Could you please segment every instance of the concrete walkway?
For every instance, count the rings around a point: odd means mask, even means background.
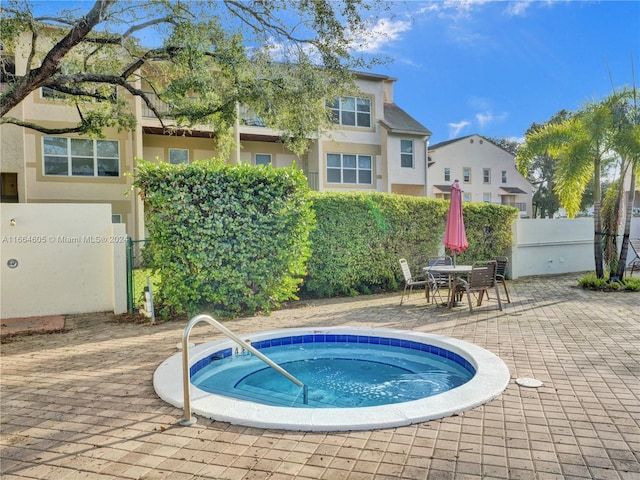
[[[399,307],[399,294],[305,302],[267,317],[242,318],[225,324],[238,333],[285,327],[342,325],[399,328],[447,335],[478,344],[503,358],[512,373],[512,381],[501,397],[462,415],[405,427],[373,431],[332,433],[289,432],[242,427],[200,418],[193,427],[177,426],[183,412],[159,400],[152,388],[152,374],[159,364],[175,353],[185,322],[170,322],[152,326],[117,322],[113,315],[99,314],[66,317],[65,332],[17,337],[2,345],[0,372],[1,398],[0,467],[3,480],[34,478],[58,480],[87,479],[273,479],[616,479],[639,480],[640,470],[640,293],[596,293],[575,288],[577,275],[523,279],[509,283],[512,302],[501,312],[484,306],[472,315],[466,307],[450,310],[427,305],[422,295],[414,294],[409,302]],[[196,326],[191,339],[197,343],[220,337],[210,326]],[[532,376],[545,384],[536,389],[517,386],[515,378]]]

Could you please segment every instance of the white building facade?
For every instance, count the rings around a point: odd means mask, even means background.
[[[429,147],[427,183],[427,196],[445,199],[449,197],[450,187],[454,180],[459,180],[463,193],[463,201],[491,203],[512,206],[519,209],[521,218],[530,218],[532,214],[533,187],[527,179],[517,171],[514,155],[480,135],[475,134],[439,143]]]

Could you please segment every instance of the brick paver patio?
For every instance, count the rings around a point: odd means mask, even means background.
[[[239,319],[225,324],[238,333],[285,327],[342,325],[399,328],[447,335],[478,344],[501,357],[510,369],[513,379],[501,397],[462,415],[426,423],[385,430],[332,433],[289,432],[236,426],[201,418],[191,427],[177,426],[183,412],[156,397],[151,380],[156,366],[176,352],[185,322],[170,322],[152,326],[118,323],[112,314],[97,314],[66,317],[67,332],[25,336],[1,345],[1,417],[0,450],[2,479],[230,479],[579,479],[640,479],[640,293],[602,293],[577,289],[574,275],[522,279],[510,282],[511,303],[502,312],[484,307],[472,315],[466,307],[451,310],[428,305],[418,293],[400,307],[398,294],[305,302],[270,315]],[[191,339],[197,343],[220,337],[210,326],[196,326]],[[519,377],[533,377],[545,383],[538,389],[519,387],[514,380]]]

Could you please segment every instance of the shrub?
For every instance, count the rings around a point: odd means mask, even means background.
[[[621,280],[610,280],[609,276],[606,275],[602,278],[598,278],[595,272],[591,272],[578,279],[578,284],[585,289],[608,291],[640,291],[640,278],[628,277]]]
[[[231,166],[217,159],[176,166],[163,163],[140,162],[134,183],[145,203],[145,220],[151,242],[145,249],[145,256],[160,277],[156,301],[158,314],[163,317],[186,313],[191,314],[209,310],[220,315],[268,311],[286,300],[297,298],[296,293],[306,271],[305,265],[310,253],[309,235],[315,223],[306,179],[303,173],[294,167],[283,169],[245,165]]]
[[[416,273],[421,273],[420,268],[427,264],[428,257],[438,255],[443,249],[443,239],[449,202],[431,198],[375,193],[316,192],[312,195],[317,221],[317,228],[311,233],[312,253],[308,263],[308,275],[305,279],[302,291],[305,295],[319,297],[365,293],[396,289],[403,278],[397,260],[404,257]],[[514,208],[487,204],[464,204],[464,211],[466,230],[470,248],[459,256],[460,262],[469,263],[508,254],[512,240],[512,224],[518,211]]]

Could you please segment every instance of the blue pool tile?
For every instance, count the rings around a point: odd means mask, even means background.
[[[314,335],[304,335],[303,338],[303,343],[314,343]]]
[[[282,340],[282,345],[291,345],[292,343],[292,338],[290,337],[284,337],[280,340]]]
[[[317,343],[324,343],[325,341],[325,335],[323,334],[318,334],[314,335],[314,342]]]
[[[374,344],[380,344],[380,337],[373,336],[375,337],[369,337],[369,343]]]
[[[336,342],[336,335],[332,334],[327,334],[325,337],[325,342]]]
[[[303,336],[293,336],[292,339],[293,344],[299,344],[303,343]]]

